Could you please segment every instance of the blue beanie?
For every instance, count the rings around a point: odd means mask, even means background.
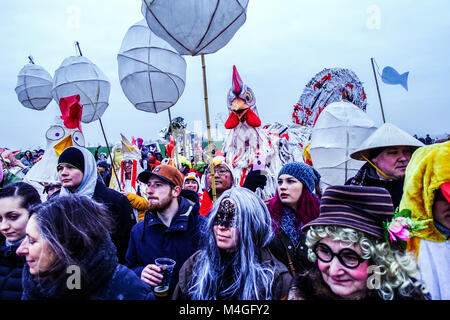
[[[293,162],[287,164],[283,166],[278,175],[278,177],[283,174],[287,174],[292,176],[299,180],[303,185],[307,187],[308,190],[312,193],[314,192],[316,184],[318,184],[320,180],[320,174],[312,167],[304,163],[298,162]]]

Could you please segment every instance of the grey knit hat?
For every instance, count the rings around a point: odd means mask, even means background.
[[[283,174],[287,174],[292,176],[299,180],[312,194],[315,190],[315,186],[319,183],[321,175],[312,167],[304,163],[298,162],[293,162],[287,164],[283,166],[278,175],[278,177]]]

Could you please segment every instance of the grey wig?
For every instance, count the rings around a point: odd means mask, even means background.
[[[219,295],[235,296],[240,300],[268,300],[272,298],[272,285],[274,278],[274,266],[269,262],[262,262],[260,256],[260,250],[268,245],[273,237],[270,214],[264,202],[252,192],[245,188],[238,187],[227,190],[216,201],[213,209],[210,213],[204,231],[203,240],[204,246],[200,251],[199,255],[194,264],[192,276],[189,285],[188,295],[194,300],[216,300]],[[214,220],[217,214],[219,205],[224,198],[231,198],[236,204],[235,214],[237,218],[238,243],[236,249],[231,256],[231,264],[234,276],[231,285],[219,292],[218,281],[224,273],[226,264],[221,257],[220,250],[217,246],[214,234]]]

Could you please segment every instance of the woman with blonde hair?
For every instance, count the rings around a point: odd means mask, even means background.
[[[425,300],[430,298],[422,282],[417,280],[418,270],[414,257],[404,250],[401,244],[408,236],[412,229],[417,227],[409,218],[396,215],[394,219],[394,210],[391,197],[385,188],[352,186],[334,186],[325,190],[320,207],[320,216],[303,227],[303,230],[307,230],[306,243],[309,248],[308,257],[314,264],[313,268],[305,274],[298,274],[293,280],[288,299],[295,300]]]

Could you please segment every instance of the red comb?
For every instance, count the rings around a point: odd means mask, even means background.
[[[60,98],[59,105],[62,114],[61,118],[64,122],[64,124],[67,128],[72,129],[78,128],[81,132],[82,131],[81,127],[81,123],[82,111],[83,106],[79,103],[80,99],[80,95],[74,95],[72,96]]]

